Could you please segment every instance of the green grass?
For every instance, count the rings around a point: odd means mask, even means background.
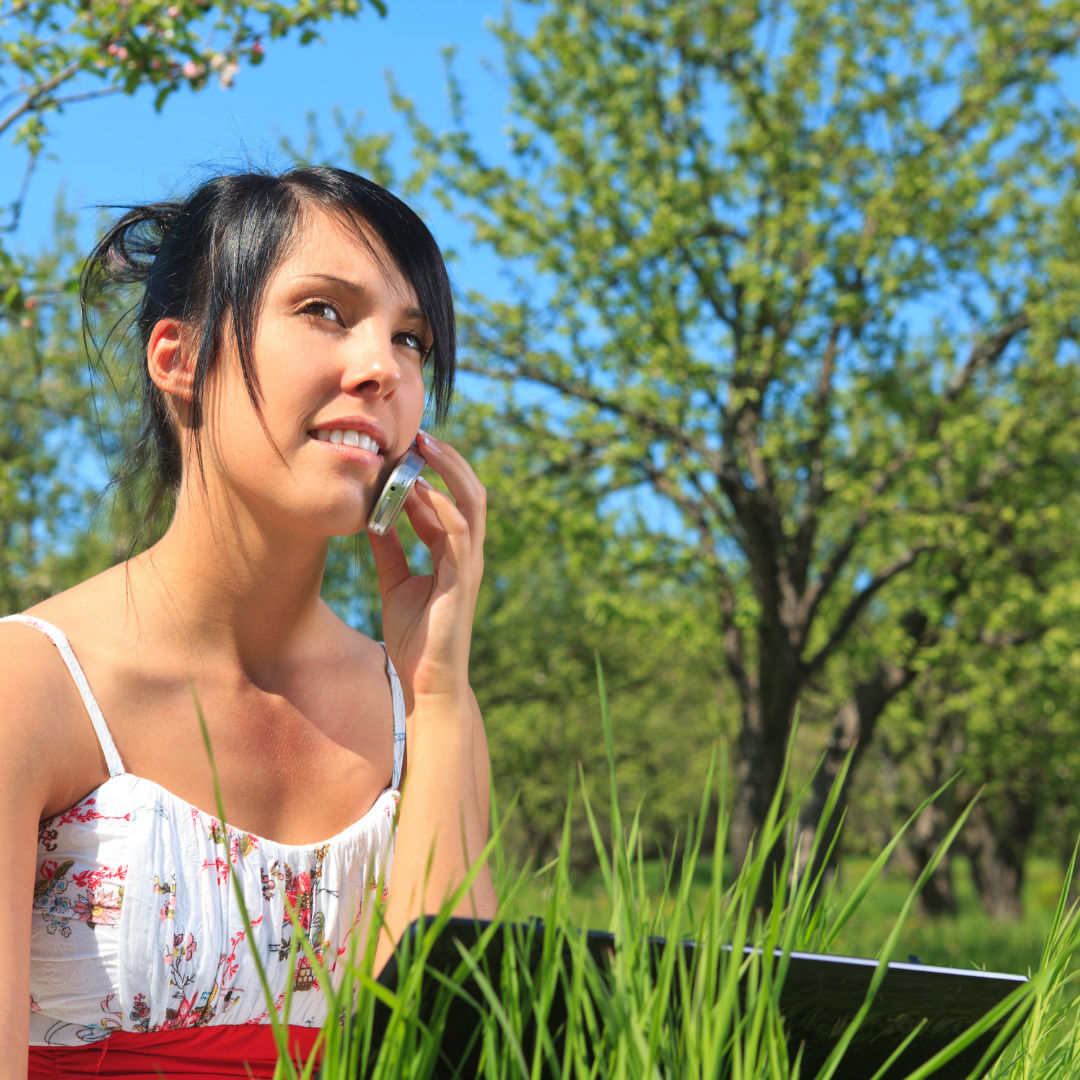
[[[960,856],[953,860],[953,876],[959,911],[955,917],[927,917],[916,912],[908,915],[890,960],[904,960],[915,954],[924,964],[1026,974],[1037,967],[1063,884],[1062,868],[1050,860],[1034,860],[1027,868],[1022,919],[1004,922],[988,918],[979,902],[967,861]],[[832,951],[852,956],[875,957],[882,945],[882,926],[892,926],[911,888],[910,876],[897,869],[888,869],[879,876],[838,939]],[[570,905],[575,924],[589,929],[607,929],[611,920],[611,905],[600,870],[574,882]],[[542,878],[528,882],[514,898],[505,915],[521,920],[544,910],[546,886]],[[712,857],[701,857],[696,866],[689,898],[694,909],[707,901]],[[660,860],[646,860],[643,865],[643,879],[652,903],[658,902],[663,890],[665,869]],[[841,862],[838,900],[843,898],[846,884],[859,881],[870,868],[871,860],[851,858]]]
[[[478,985],[483,1080],[537,1080],[543,1074],[578,1080],[658,1080],[662,1077],[728,1080],[795,1080],[800,1067],[789,1060],[779,999],[791,951],[844,952],[887,958],[919,951],[925,961],[1021,968],[1031,962],[1033,942],[1020,937],[993,939],[974,927],[969,886],[961,883],[962,918],[932,926],[912,915],[918,888],[884,872],[897,841],[893,841],[872,864],[847,862],[838,886],[822,895],[807,874],[796,874],[786,856],[775,880],[786,884],[769,910],[756,906],[772,849],[789,845],[801,792],[779,792],[750,856],[737,874],[725,873],[724,860],[702,850],[702,832],[691,823],[688,845],[677,856],[678,873],[666,877],[658,863],[646,860],[638,821],[621,818],[602,675],[598,672],[610,772],[605,800],[612,825],[610,837],[601,836],[587,792],[581,790],[600,864],[595,879],[573,886],[568,863],[571,812],[567,808],[560,859],[537,874],[517,874],[501,855],[499,822],[487,851],[507,918],[538,911],[546,923],[545,950],[538,966],[530,965],[527,949],[511,934],[500,969],[485,973],[479,965],[480,950],[460,949],[460,964],[452,977],[439,979],[424,965],[444,923],[470,883],[467,879],[437,919],[399,957],[399,982],[393,991],[373,979],[373,940],[363,956],[352,956],[340,981],[319,972],[329,1011],[320,1046],[323,1080],[370,1076],[374,1080],[422,1080],[433,1072],[446,1008],[472,976]],[[1080,1073],[1080,1025],[1073,1003],[1071,963],[1080,945],[1080,918],[1066,904],[1064,882],[1052,910],[1041,906],[1035,933],[1046,929],[1031,979],[971,1030],[907,1078],[923,1080],[995,1023],[1009,1017],[994,1049],[1005,1051],[990,1073],[992,1080],[1067,1080]],[[845,1048],[873,1002],[886,968],[877,967],[865,1003],[844,1030],[832,1055],[815,1073],[815,1080],[833,1080]],[[602,964],[587,951],[580,928],[600,925],[614,933],[615,950]],[[284,1080],[316,1075],[314,1059],[300,1071],[283,1056],[276,1074]],[[558,993],[565,994],[566,1013],[557,1042],[548,1018]],[[382,1038],[372,1039],[372,1016],[377,999],[389,1016]],[[962,816],[923,875],[928,876],[964,822]],[[724,852],[728,822],[721,814],[714,851]],[[688,937],[699,945],[689,962],[678,943]],[[714,770],[721,786],[719,805],[724,806],[725,761]],[[1032,884],[1041,896],[1050,891],[1047,879],[1036,874]],[[653,934],[668,939],[659,956],[648,940]],[[300,941],[313,968],[322,966],[307,942]],[[428,1025],[420,1022],[419,1001],[426,994]],[[712,803],[709,789],[702,793],[702,813]],[[281,1047],[285,1032],[274,1023]]]
[[[1038,968],[1043,946],[1051,927],[1063,883],[1062,869],[1049,860],[1034,860],[1028,867],[1024,895],[1024,914],[1020,920],[997,921],[987,916],[979,903],[967,861],[959,857],[953,863],[953,878],[959,911],[955,917],[930,917],[914,914],[906,921],[893,959],[905,959],[912,953],[928,964],[1026,974]],[[907,875],[898,871],[883,875],[859,909],[838,942],[838,951],[851,955],[874,955],[882,927],[893,920],[911,883]],[[844,865],[842,880],[851,880],[868,865],[868,861],[851,860]]]

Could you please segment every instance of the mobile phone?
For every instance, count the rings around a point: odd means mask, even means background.
[[[381,494],[377,500],[367,525],[367,531],[380,536],[384,535],[393,527],[410,491],[426,465],[414,442],[391,473]]]

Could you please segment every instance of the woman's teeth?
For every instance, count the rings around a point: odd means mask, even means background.
[[[328,441],[334,443],[342,443],[346,445],[363,449],[373,453],[379,453],[378,443],[371,437],[351,429],[320,429],[315,433],[319,441]]]

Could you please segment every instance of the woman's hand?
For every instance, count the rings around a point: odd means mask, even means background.
[[[465,459],[448,444],[421,432],[416,443],[428,466],[444,480],[453,500],[420,478],[404,506],[418,538],[431,550],[432,574],[412,575],[396,529],[381,537],[368,534],[379,578],[383,609],[383,634],[389,654],[407,691],[415,698],[464,699],[468,694],[468,662],[474,612],[482,574],[486,508],[486,491]]]

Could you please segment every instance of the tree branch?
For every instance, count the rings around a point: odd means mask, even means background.
[[[34,110],[43,106],[48,103],[40,100],[57,87],[71,78],[80,70],[79,62],[73,62],[47,80],[36,87],[28,91],[24,100],[4,118],[0,120],[0,136],[26,112]]]
[[[876,477],[863,501],[862,508],[849,528],[847,534],[817,579],[804,593],[800,606],[800,616],[805,627],[810,625],[818,608],[849,559],[863,530],[874,515],[874,503],[890,485],[898,473],[915,458],[915,451],[909,447],[890,461]],[[930,415],[918,441],[924,443],[937,435],[947,407],[955,404],[970,385],[976,374],[995,363],[1016,336],[1031,325],[1029,315],[1022,313],[1011,320],[996,333],[974,345],[966,362],[951,380],[939,405]]]
[[[795,536],[791,575],[794,586],[801,593],[805,593],[806,578],[818,526],[818,512],[825,497],[824,465],[820,451],[829,427],[829,409],[832,396],[834,370],[839,350],[841,324],[835,320],[831,326],[816,390],[814,411],[815,417],[813,432],[807,448],[807,456],[810,462],[806,508],[801,517]]]
[[[815,655],[805,666],[806,677],[811,677],[819,671],[832,653],[844,638],[871,598],[886,584],[914,564],[920,555],[929,550],[935,546],[926,542],[913,547],[889,565],[878,572],[870,582],[849,601],[828,639]]]
[[[458,368],[472,373],[505,380],[524,379],[550,387],[565,395],[609,411],[675,443],[684,449],[701,457],[709,469],[719,468],[718,457],[680,428],[662,421],[651,415],[629,407],[616,399],[608,398],[586,381],[574,379],[559,379],[534,366],[517,361],[504,360],[505,367],[495,371],[477,364],[461,363]]]
[[[997,361],[1016,335],[1030,327],[1031,323],[1026,313],[1021,313],[1008,322],[997,333],[973,346],[967,361],[954,375],[946,389],[945,400],[946,404],[952,404],[970,384],[978,372],[990,366]],[[934,433],[939,425],[944,409],[938,409],[935,414]]]
[[[124,87],[117,85],[92,91],[88,91],[63,97],[54,98],[52,103],[61,108],[66,105],[111,96],[124,91]]]

